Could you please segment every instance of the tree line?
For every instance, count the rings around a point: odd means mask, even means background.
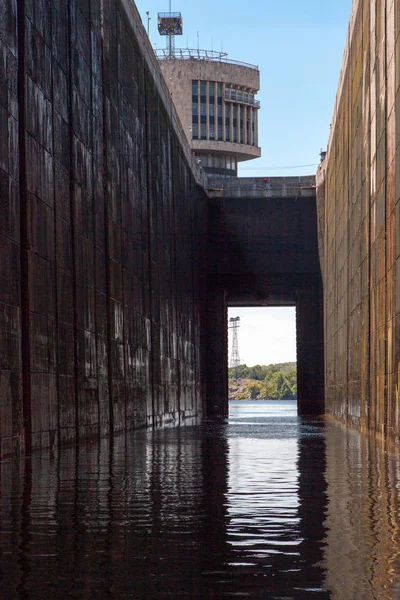
[[[258,365],[251,367],[244,365],[229,369],[229,376],[230,384],[238,382],[242,379],[251,380],[245,384],[240,394],[235,397],[238,399],[297,399],[297,382],[296,363],[281,363],[266,366]]]

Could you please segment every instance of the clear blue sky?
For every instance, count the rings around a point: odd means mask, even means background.
[[[241,177],[315,174],[321,148],[326,149],[351,9],[352,0],[252,0],[246,3],[235,0],[172,0],[172,10],[183,12],[184,35],[176,38],[176,47],[197,48],[197,31],[200,49],[224,50],[231,59],[258,65],[261,75],[261,88],[258,98],[261,102],[259,117],[259,143],[262,149],[262,158],[242,164],[239,173]],[[239,334],[239,347],[241,362],[250,365],[295,361],[295,311],[289,308],[259,308],[255,309],[229,309],[229,316],[241,316],[241,328]],[[150,12],[150,37],[155,48],[165,47],[165,38],[160,37],[157,30],[157,12],[169,11],[169,0],[138,0],[136,4],[147,28],[146,10]],[[314,165],[296,169],[296,165]]]

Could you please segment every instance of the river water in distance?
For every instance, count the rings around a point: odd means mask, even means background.
[[[56,453],[42,452],[34,454],[31,459],[2,461],[0,485],[0,599],[78,599],[213,599],[322,599],[353,600],[394,599],[400,576],[400,458],[369,437],[320,420],[298,418],[293,401],[231,401],[228,423],[205,423],[200,426],[138,432],[114,440],[63,448]]]

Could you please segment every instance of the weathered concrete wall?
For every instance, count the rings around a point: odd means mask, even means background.
[[[400,138],[400,3],[393,0],[354,0],[353,9],[327,155],[318,172],[318,199],[325,306],[326,378],[326,402],[327,412],[349,423],[384,434],[399,436],[400,308],[400,223],[399,218],[400,180],[399,176]]]
[[[0,376],[0,438],[2,455],[24,448],[49,446],[59,439],[70,440],[146,425],[161,425],[201,414],[200,333],[203,282],[201,269],[206,217],[205,195],[199,184],[202,174],[196,170],[157,63],[144,32],[135,5],[129,0],[10,0],[0,5]]]

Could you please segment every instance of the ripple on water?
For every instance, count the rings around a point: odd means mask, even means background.
[[[191,600],[237,598],[276,599],[331,598],[341,600],[393,599],[400,574],[400,460],[369,438],[323,422],[297,418],[294,402],[233,402],[228,423],[149,432],[143,431],[116,439],[112,446],[107,441],[62,449],[55,455],[43,451],[24,461],[8,461],[1,464],[0,565],[3,598],[9,599],[122,598]]]

